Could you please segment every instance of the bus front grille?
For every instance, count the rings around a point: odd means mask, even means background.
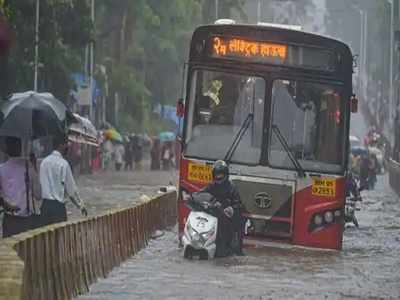
[[[244,207],[244,215],[252,221],[254,231],[254,235],[271,236],[277,236],[288,237],[291,233],[293,198],[293,189],[291,185],[283,184],[279,181],[277,181],[266,179],[265,182],[251,181],[251,178],[245,180],[237,179],[233,179],[233,181],[237,187]]]

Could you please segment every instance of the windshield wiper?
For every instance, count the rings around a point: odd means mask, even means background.
[[[233,142],[229,148],[225,156],[224,160],[228,165],[232,158],[243,136],[253,121],[254,117],[254,113],[250,113],[244,121],[235,137]]]
[[[282,134],[280,130],[277,125],[273,124],[272,127],[273,132],[276,134],[279,141],[287,153],[297,172],[300,178],[301,177],[305,177],[305,173],[301,165],[291,150],[285,138]]]

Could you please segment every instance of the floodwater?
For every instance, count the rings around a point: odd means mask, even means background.
[[[277,248],[263,248],[247,250],[245,257],[234,257],[204,261],[190,261],[183,259],[182,250],[178,248],[176,231],[167,232],[160,238],[151,241],[149,247],[143,250],[111,273],[107,279],[102,279],[91,287],[90,293],[78,299],[235,299],[400,299],[400,199],[389,189],[386,176],[380,176],[376,190],[363,192],[363,201],[358,216],[360,228],[348,227],[345,232],[343,251],[318,251],[296,248],[283,249]]]

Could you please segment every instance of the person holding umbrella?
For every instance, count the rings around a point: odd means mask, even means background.
[[[8,154],[9,158],[5,163],[0,166],[0,192],[2,205],[4,209],[4,216],[2,225],[4,238],[32,229],[40,225],[40,223],[35,221],[36,219],[34,209],[32,209],[27,205],[26,196],[26,186],[25,182],[26,178],[26,170],[25,159],[21,157],[21,140],[14,137],[5,137],[5,152]],[[37,175],[34,168],[30,165],[30,182],[29,186],[32,190],[34,199],[39,201],[40,197],[40,187]]]
[[[45,224],[51,221],[65,219],[58,216],[63,215],[62,208],[64,199],[60,194],[64,195],[65,189],[79,203],[83,213],[87,213],[76,194],[75,183],[72,177],[71,170],[68,163],[63,159],[61,154],[66,148],[65,134],[70,124],[77,121],[73,115],[62,102],[57,99],[50,93],[40,93],[29,91],[29,92],[14,94],[7,102],[3,104],[0,113],[0,136],[5,137],[9,136],[20,138],[22,142],[26,168],[25,175],[26,204],[29,212],[32,206],[30,190],[31,174],[29,166],[29,160],[36,160],[33,154],[33,141],[45,137],[56,137],[56,150],[46,160],[45,167],[40,172],[40,181],[42,189],[42,198],[49,200],[58,200],[62,205],[56,206],[54,202],[49,204],[47,200],[42,206],[42,212],[45,217]],[[52,220],[50,216],[55,209],[57,216]],[[66,163],[68,168],[64,167]],[[51,176],[55,178],[48,178]]]
[[[42,220],[44,225],[67,221],[67,214],[65,204],[66,198],[69,198],[76,207],[81,210],[82,215],[87,216],[87,211],[83,201],[80,199],[77,187],[69,164],[63,156],[65,155],[68,149],[68,141],[66,136],[61,135],[54,138],[54,151],[42,161],[40,169],[40,181],[42,192],[43,203],[41,209]]]

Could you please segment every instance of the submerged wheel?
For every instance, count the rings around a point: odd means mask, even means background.
[[[185,251],[184,252],[184,258],[187,259],[192,259],[193,257],[193,251],[190,247],[186,247]]]
[[[358,228],[359,228],[359,224],[357,219],[355,216],[353,219],[353,224]]]
[[[202,251],[199,256],[199,259],[202,260],[208,260],[208,253],[206,251]]]

